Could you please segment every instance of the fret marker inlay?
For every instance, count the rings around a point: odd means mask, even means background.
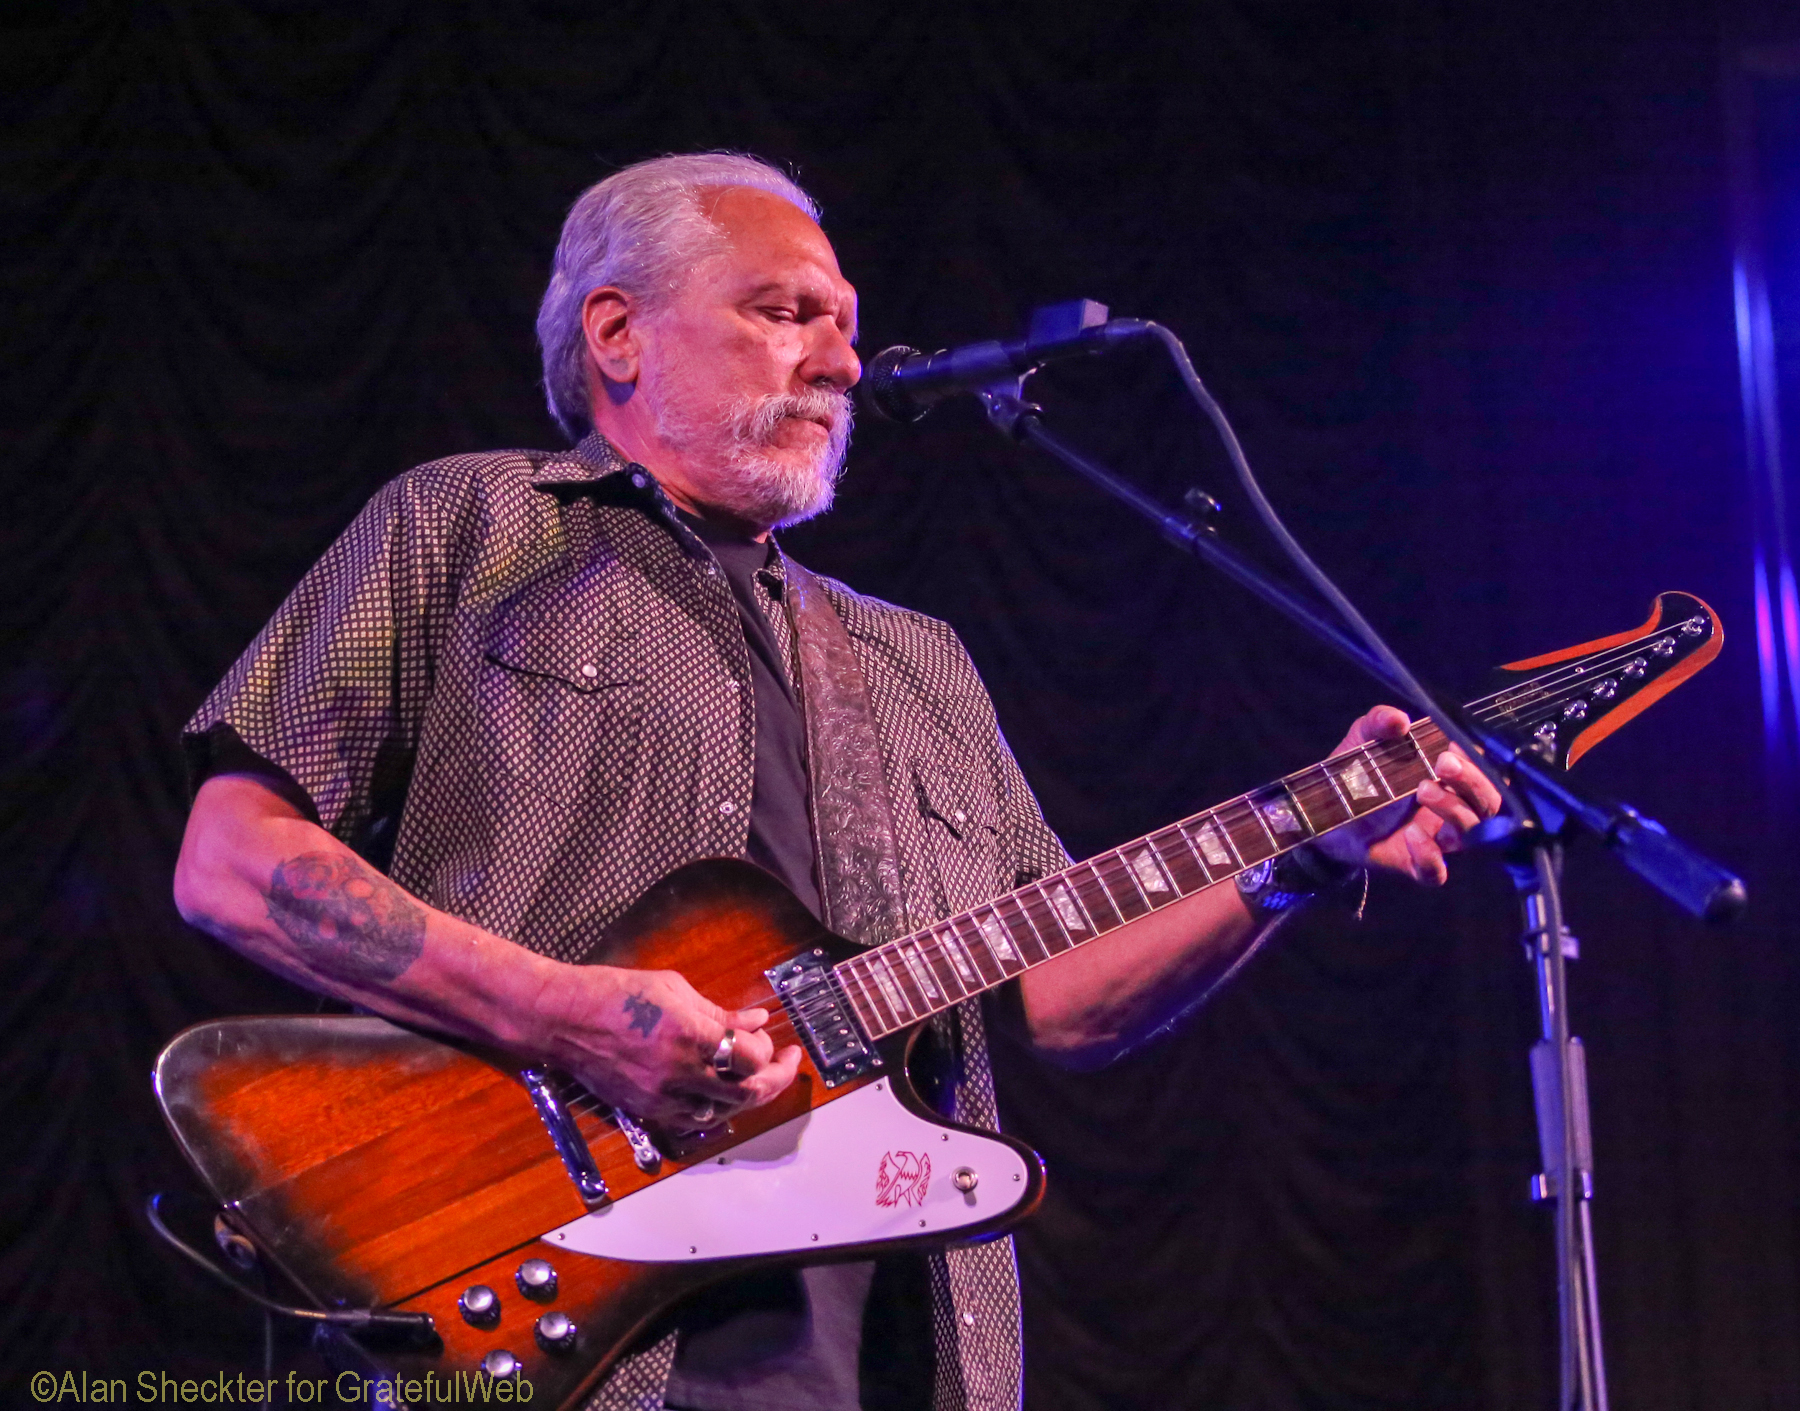
[[[1014,948],[1004,926],[994,912],[990,911],[986,916],[977,919],[976,925],[996,957],[1003,961],[1019,962],[1020,958]]]
[[[1207,863],[1216,866],[1229,868],[1232,863],[1231,856],[1225,848],[1213,823],[1209,821],[1199,829],[1197,836],[1198,845]]]
[[[1065,929],[1071,932],[1087,930],[1085,921],[1079,908],[1063,883],[1059,882],[1049,891],[1048,895]]]
[[[929,1000],[936,1001],[940,999],[940,992],[933,980],[927,965],[912,946],[902,946],[900,953],[913,977]]]
[[[1129,859],[1130,865],[1139,883],[1145,892],[1164,892],[1171,890],[1149,848],[1145,847],[1132,854]]]
[[[1362,799],[1379,798],[1381,793],[1370,777],[1362,759],[1355,759],[1339,771],[1338,777],[1344,786],[1353,797]]]
[[[971,963],[964,953],[960,942],[955,936],[953,930],[944,933],[941,943],[942,950],[948,956],[965,987],[973,987],[980,983],[978,977],[971,968]]]
[[[904,1001],[888,972],[885,964],[876,957],[871,957],[867,968],[874,978],[896,1019],[903,1020],[911,1013],[911,1006]]]
[[[1285,800],[1275,800],[1262,805],[1262,814],[1273,832],[1298,834],[1304,831],[1290,804]]]

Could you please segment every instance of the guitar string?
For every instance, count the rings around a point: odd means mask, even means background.
[[[1510,715],[1519,729],[1526,730],[1558,714],[1560,708],[1572,700],[1588,698],[1591,686],[1606,676],[1612,669],[1628,662],[1658,640],[1678,640],[1676,635],[1690,618],[1681,623],[1660,627],[1622,644],[1478,698],[1470,703],[1469,711],[1485,723]],[[955,934],[955,923],[971,915],[966,912],[936,923],[925,931],[892,944],[906,942],[915,946],[927,963],[940,962],[930,967],[937,977],[948,975],[954,968],[954,961],[946,945],[937,935],[941,928]],[[1390,765],[1412,760],[1417,735],[1436,729],[1434,722],[1424,719],[1413,723],[1405,740],[1378,742],[1368,748],[1380,752],[1373,761],[1385,777]],[[1317,782],[1306,780],[1304,776],[1360,751],[1351,751],[1284,778],[1276,784],[1264,786],[1193,816],[1217,815],[1229,827],[1221,815],[1233,807],[1248,808],[1256,794],[1272,788],[1304,788]],[[1127,924],[1124,915],[1112,893],[1113,885],[1101,875],[1095,858],[1031,884],[1042,895],[1043,883],[1062,879],[1079,894],[1079,888],[1070,875],[1075,869],[1090,865],[1110,906],[1122,918],[1119,925]],[[961,1001],[951,998],[947,1004],[933,1004],[928,996],[923,996],[929,1004],[925,1014],[902,1020],[900,1028]],[[1315,838],[1355,820],[1348,817],[1339,823],[1313,832]],[[993,985],[983,984],[971,992],[964,983],[965,998],[984,992]],[[1087,937],[1092,940],[1119,927],[1110,926]],[[908,1008],[915,1008],[902,987],[900,993]],[[1046,961],[1067,951],[1051,952],[1046,944]],[[1069,950],[1085,943],[1071,936]],[[1185,819],[1170,828],[1184,828],[1193,819]],[[1026,901],[1019,899],[1014,903],[1023,912]],[[889,1001],[888,1006],[898,1016],[900,1011]],[[1026,962],[1027,969],[1045,961]],[[1519,708],[1522,701],[1529,701],[1529,709]],[[1019,890],[1006,895],[1019,898]],[[996,965],[1004,971],[1004,966],[995,958]],[[1046,897],[1046,915],[1050,905]]]
[[[910,972],[910,966],[903,972],[888,959],[883,962],[889,966],[889,973],[894,976],[902,1002],[914,1012],[909,1018],[884,994],[883,1000],[900,1021],[899,1027],[903,1027],[989,989],[1003,981],[983,982],[971,988],[962,978],[954,957],[944,937],[945,932],[952,937],[957,934],[956,923],[972,919],[972,912],[964,912],[955,917],[945,918],[923,931],[897,940],[891,945],[910,944],[915,947],[924,966],[940,984],[942,999],[935,1002],[919,985],[917,977],[913,977],[914,987],[919,989],[926,1006],[923,1013],[918,1013],[918,1007],[907,995],[902,976]],[[1045,892],[1045,884],[1061,881],[1080,897],[1080,884],[1076,882],[1072,874],[1081,867],[1089,867],[1100,887],[1100,895],[1105,897],[1108,905],[1121,919],[1118,925],[1095,930],[1091,935],[1079,939],[1070,934],[1066,925],[1060,928],[1069,938],[1070,944],[1062,950],[1053,950],[1038,937],[1039,946],[1045,953],[1043,959],[1025,962],[1023,969],[1029,969],[1092,939],[1116,929],[1131,920],[1141,919],[1148,911],[1127,919],[1116,894],[1117,880],[1109,881],[1101,871],[1099,859],[1105,857],[1104,853],[1084,862],[1076,863],[1073,867],[1039,880],[1025,889],[1019,889],[1007,895],[1013,898],[1015,906],[1025,914],[1030,925],[1030,913],[1025,910],[1031,889],[1039,892],[1041,919],[1048,921],[1054,906]],[[1436,726],[1430,721],[1419,721],[1410,729],[1406,738],[1400,740],[1373,742],[1368,751],[1371,761],[1384,777],[1396,766],[1402,763],[1416,763],[1419,750],[1415,748],[1418,735],[1435,732]],[[1221,824],[1229,828],[1230,824],[1222,815],[1235,806],[1243,810],[1251,807],[1250,800],[1258,790],[1221,804],[1206,812],[1220,817]],[[949,977],[953,974],[957,977],[955,983],[961,987],[963,994],[959,997],[952,995]],[[1005,978],[1005,966],[989,949],[989,957]],[[1189,892],[1169,898],[1165,906],[1194,893]],[[1297,776],[1289,776],[1298,787],[1305,787],[1305,782]],[[1179,828],[1191,823],[1190,819],[1169,827]],[[981,968],[971,955],[971,962],[975,964],[979,981]],[[1333,830],[1328,828],[1316,831],[1314,837]],[[993,902],[983,903],[982,906],[992,906],[1002,898],[995,898]],[[895,1032],[882,1022],[883,1032]],[[875,1016],[880,1019],[879,1009],[875,1009]],[[1121,858],[1118,865],[1122,867],[1126,865]],[[1160,906],[1149,910],[1161,910]],[[1353,820],[1344,819],[1345,824]]]
[[[1518,727],[1526,730],[1554,716],[1571,700],[1588,698],[1590,686],[1614,668],[1646,650],[1659,639],[1678,641],[1681,629],[1690,619],[1659,627],[1589,658],[1572,661],[1536,677],[1530,678],[1474,699],[1466,708],[1485,724],[1510,715]],[[955,922],[972,919],[972,910],[936,922],[924,931],[895,940],[888,945],[910,944],[915,947],[935,978],[955,973],[967,999],[991,989],[993,984],[981,983],[972,991],[962,979],[949,949],[938,933],[944,929],[955,935]],[[1024,913],[1025,900],[1020,894],[1033,889],[1040,891],[1047,919],[1052,908],[1047,896],[1043,896],[1042,883],[1066,879],[1066,885],[1077,888],[1070,873],[1083,866],[1090,866],[1110,907],[1122,918],[1119,926],[1125,925],[1124,912],[1112,895],[1113,885],[1100,872],[1097,859],[1105,857],[1105,852],[1004,896],[1014,898],[1014,905]],[[1234,807],[1249,808],[1255,795],[1267,789],[1281,787],[1306,787],[1308,781],[1303,776],[1323,768],[1338,759],[1365,752],[1358,750],[1334,756],[1320,764],[1284,777],[1281,781],[1249,792],[1158,831],[1182,827],[1209,814],[1217,816]],[[1401,740],[1375,742],[1364,748],[1380,755],[1372,761],[1385,776],[1389,766],[1412,759],[1417,735],[1435,728],[1434,722],[1424,719],[1413,723],[1406,737]],[[778,1042],[784,1038],[799,1039],[797,1027],[779,996],[772,993],[744,1004],[741,1008],[768,1008],[771,1018],[761,1031]],[[962,1001],[949,998],[948,987],[942,990],[947,1003],[934,1006],[926,995],[928,1007],[924,1013],[901,1021],[901,1028]],[[1346,819],[1341,823],[1314,832],[1313,836],[1320,836],[1355,820]],[[1052,951],[1039,939],[1048,960],[1067,951]],[[1119,927],[1109,926],[1086,939],[1094,939]],[[902,987],[900,993],[908,1008],[914,1008]],[[1070,950],[1084,943],[1071,937]],[[1045,961],[1025,962],[1027,970]],[[997,897],[982,906],[991,906],[1004,898]],[[994,956],[996,968],[1004,970],[1004,965]],[[888,1005],[898,1016],[899,1012],[889,1000]],[[852,1010],[861,1008],[852,1000]],[[886,950],[885,945],[871,950]],[[1530,702],[1520,709],[1520,702]]]

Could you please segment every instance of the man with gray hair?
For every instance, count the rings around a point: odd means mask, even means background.
[[[774,1040],[766,1009],[722,1010],[677,974],[604,964],[607,926],[660,877],[697,857],[744,856],[783,882],[815,915],[868,944],[962,911],[1068,864],[1006,747],[972,664],[948,626],[813,577],[782,554],[770,532],[829,507],[850,436],[857,303],[807,196],[780,171],[743,155],[705,154],[657,159],[621,171],[582,195],[568,216],[538,322],[549,407],[574,449],[462,455],[417,468],[385,486],[305,578],[191,721],[185,738],[197,791],[175,881],[182,915],[269,968],[336,999],[561,1067],[618,1110],[671,1129],[699,1127],[773,1099],[795,1079],[803,1054]],[[841,1264],[728,1285],[620,1364],[595,1405],[704,1411],[832,1411],[932,1405],[1012,1411],[1020,1402],[1018,1289],[1009,1240],[920,1259]],[[926,1082],[947,1115],[993,1127],[986,1024],[1000,1020],[1063,1063],[1098,1064],[1168,1021],[1230,972],[1294,898],[1367,865],[1442,881],[1445,853],[1497,803],[1481,774],[1446,754],[1417,797],[1336,833],[1294,871],[1247,888],[1214,887],[1140,918],[1066,956],[935,1022]],[[883,909],[858,910],[870,889],[840,831],[823,824],[820,780],[859,749],[885,840]],[[1354,724],[1345,745],[1399,736],[1406,717],[1381,707]]]

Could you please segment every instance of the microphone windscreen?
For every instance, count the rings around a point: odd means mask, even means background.
[[[919,356],[917,349],[902,345],[895,345],[880,352],[867,364],[860,388],[863,406],[885,419],[903,424],[919,421],[929,409],[929,405],[916,402],[898,376],[899,369],[910,359]]]

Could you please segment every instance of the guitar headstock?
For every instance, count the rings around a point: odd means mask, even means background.
[[[1469,712],[1509,739],[1562,770],[1572,767],[1586,752],[1712,661],[1723,646],[1722,625],[1705,601],[1686,593],[1668,592],[1657,597],[1649,617],[1639,628],[1505,665],[1497,673],[1499,690],[1470,703]]]

